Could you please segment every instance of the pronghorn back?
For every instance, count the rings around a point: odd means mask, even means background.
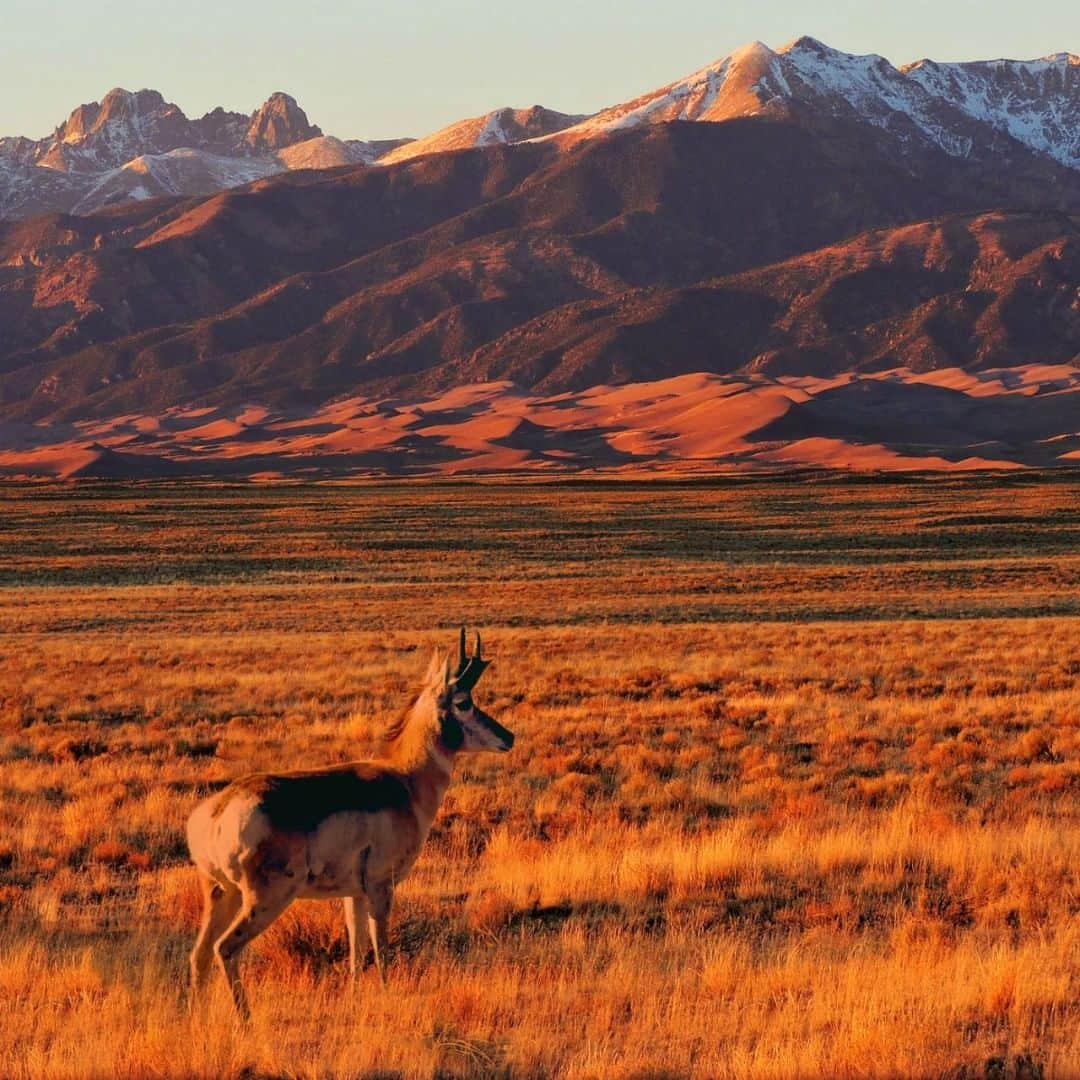
[[[213,818],[221,816],[233,798],[250,797],[257,800],[260,811],[265,814],[272,828],[290,832],[309,832],[332,814],[351,811],[371,813],[389,809],[404,809],[409,805],[410,793],[406,778],[378,760],[363,760],[336,767],[298,771],[279,774],[253,774],[235,781],[215,799],[210,813]]]

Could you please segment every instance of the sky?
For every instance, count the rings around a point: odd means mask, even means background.
[[[539,104],[569,112],[589,112],[626,99],[689,73],[750,40],[776,47],[806,33],[848,52],[876,52],[899,64],[926,57],[942,60],[1033,57],[1061,51],[1080,53],[1079,0],[862,0],[380,0],[172,0],[171,4],[126,0],[0,0],[0,135],[45,136],[80,103],[98,100],[113,86],[157,89],[193,118],[218,105],[248,113],[277,89],[291,93],[323,131],[345,138],[387,138],[424,135],[454,120],[500,107]]]

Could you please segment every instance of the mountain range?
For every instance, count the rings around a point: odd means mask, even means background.
[[[21,137],[0,138],[0,217],[14,219],[57,210],[81,214],[119,203],[165,195],[206,194],[291,169],[318,168],[372,161],[398,145],[398,141],[366,142],[324,136],[290,95],[277,92],[250,116],[217,108],[193,121],[155,90],[132,92],[116,88],[100,101],[79,106],[52,134],[36,141]]]
[[[1070,462],[1080,451],[1080,58],[1064,53],[1038,60],[894,66],[802,38],[777,51],[756,42],[679,81],[586,118],[539,108],[494,111],[421,139],[370,143],[325,137],[288,95],[277,94],[251,116],[217,110],[193,122],[153,91],[117,92],[78,110],[46,140],[2,140],[0,148],[0,434],[0,472],[55,473],[353,470],[412,472],[508,468],[672,468],[711,465],[1016,466]],[[657,406],[659,385],[696,402],[687,412]]]
[[[391,164],[429,153],[556,136],[571,141],[642,124],[687,120],[716,122],[742,116],[815,117],[850,117],[890,131],[901,144],[937,148],[953,156],[991,161],[1026,149],[1074,168],[1080,167],[1080,58],[1065,52],[1032,61],[999,60],[945,65],[925,59],[898,69],[881,56],[851,56],[806,36],[775,52],[757,41],[674,83],[591,116],[565,114],[538,106],[522,109],[503,108],[455,123],[421,139],[366,141],[325,136],[290,95],[278,91],[250,116],[218,108],[193,121],[155,90],[112,90],[99,102],[81,105],[50,135],[36,141],[20,137],[0,138],[0,218],[19,218],[50,211],[89,212],[118,202],[164,195],[206,194],[292,169],[323,168],[356,163]]]

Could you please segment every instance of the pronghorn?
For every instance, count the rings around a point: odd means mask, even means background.
[[[394,888],[412,869],[449,784],[456,754],[472,751],[509,751],[515,736],[474,704],[471,692],[490,661],[482,660],[479,633],[472,656],[468,657],[462,628],[457,667],[437,649],[433,655],[422,688],[411,705],[385,735],[381,757],[313,770],[252,775],[238,780],[194,808],[187,825],[188,848],[198,871],[203,901],[202,923],[190,960],[193,1005],[215,959],[225,976],[240,1016],[248,1015],[247,1001],[236,970],[239,952],[298,898],[344,898],[351,978],[357,978],[357,924],[365,917],[379,975],[385,984],[387,929]]]

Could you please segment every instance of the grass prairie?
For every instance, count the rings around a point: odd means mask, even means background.
[[[768,478],[673,484],[41,485],[0,487],[0,1047],[2,1077],[637,1077],[1070,1077],[1080,1075],[1080,479],[1057,474],[890,479]],[[208,1016],[190,1019],[182,995],[199,903],[181,832],[197,799],[243,772],[324,764],[364,755],[419,681],[432,646],[450,643],[461,622],[481,627],[494,662],[476,696],[519,737],[512,754],[464,761],[416,870],[397,893],[389,988],[369,970],[350,992],[339,903],[298,903],[244,954],[254,1017],[238,1025],[218,984]]]

